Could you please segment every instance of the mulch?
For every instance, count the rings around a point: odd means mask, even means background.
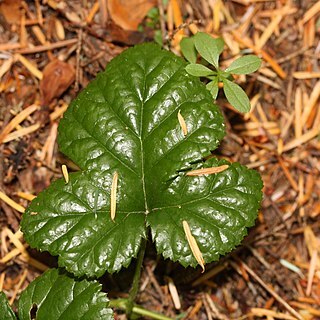
[[[76,170],[75,166],[59,152],[56,143],[58,122],[72,99],[116,56],[129,46],[151,40],[161,32],[165,46],[180,55],[179,43],[182,37],[201,31],[225,38],[226,49],[222,56],[222,67],[243,54],[252,53],[259,55],[263,60],[262,68],[253,75],[237,77],[236,81],[245,89],[251,101],[252,111],[242,116],[230,106],[222,94],[217,101],[223,112],[227,125],[227,135],[217,152],[231,161],[237,161],[259,171],[264,181],[264,198],[256,225],[240,247],[217,263],[206,266],[206,272],[202,274],[200,269],[187,269],[156,256],[151,245],[145,260],[138,301],[142,306],[173,318],[180,315],[184,319],[320,319],[320,160],[320,68],[320,1],[268,0],[199,1],[195,0],[144,1],[148,7],[158,7],[158,18],[141,12],[142,17],[133,22],[136,29],[128,30],[118,1],[109,1],[113,4],[112,11],[106,0],[68,1],[49,0],[21,1],[5,0],[0,2],[0,224],[0,290],[4,291],[14,307],[21,291],[35,278],[49,267],[56,266],[56,258],[30,249],[18,227],[21,216],[30,201],[53,180],[62,177],[61,165],[66,164],[70,170]],[[108,275],[101,279],[111,298],[126,296],[132,267],[112,277]],[[116,312],[115,319],[123,319],[121,312]]]

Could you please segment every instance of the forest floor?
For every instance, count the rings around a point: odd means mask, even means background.
[[[200,269],[187,269],[156,256],[151,248],[146,255],[138,301],[144,307],[173,318],[190,319],[320,319],[320,131],[320,1],[268,0],[188,0],[184,1],[128,0],[124,1],[90,0],[45,0],[41,1],[3,0],[0,4],[0,233],[0,290],[4,291],[13,305],[22,290],[48,267],[56,266],[57,258],[31,250],[25,242],[19,228],[22,213],[32,199],[55,179],[61,177],[61,166],[64,162],[72,169],[72,164],[58,150],[56,142],[58,122],[71,100],[104,68],[111,59],[128,47],[145,41],[162,40],[167,48],[180,55],[179,43],[182,37],[191,35],[198,31],[204,31],[215,37],[222,36],[226,44],[222,57],[223,66],[243,54],[254,53],[263,58],[263,64],[259,71],[249,76],[241,76],[235,80],[245,89],[251,101],[252,111],[243,115],[235,111],[221,93],[217,101],[227,122],[227,135],[217,152],[231,161],[237,161],[260,172],[264,182],[264,198],[257,222],[243,243],[234,253],[222,258],[220,262],[207,265],[206,272],[202,274]],[[101,279],[110,297],[125,297],[128,291],[127,280],[131,275],[131,268]],[[177,295],[171,294],[166,276],[170,276],[177,291]],[[115,319],[125,319],[121,312],[116,312]]]

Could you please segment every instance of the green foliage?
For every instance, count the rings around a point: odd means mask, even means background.
[[[195,48],[204,59],[211,64],[217,69],[218,69],[219,63],[219,57],[223,50],[224,45],[224,41],[220,38],[214,39],[208,34],[200,32],[199,32],[194,36],[194,40]]]
[[[192,37],[186,37],[181,40],[180,45],[181,50],[183,53],[185,58],[191,63],[196,63],[197,59],[197,52],[195,48],[194,42],[194,38]]]
[[[206,77],[212,75],[214,75],[215,72],[212,70],[203,65],[199,64],[194,64],[192,63],[186,66],[186,71],[190,74],[194,76],[202,77]]]
[[[239,58],[232,62],[232,64],[224,71],[229,72],[235,74],[241,75],[242,74],[247,74],[252,73],[256,71],[260,68],[261,64],[261,59],[254,55],[247,55]]]
[[[8,301],[4,293],[0,291],[0,320],[16,320],[16,317],[13,311],[10,306]]]
[[[32,319],[43,320],[88,320],[93,319],[109,320],[113,319],[113,313],[111,309],[107,308],[108,300],[105,293],[100,292],[101,286],[97,281],[80,280],[74,279],[58,269],[51,269],[32,282],[22,293],[19,300],[19,320],[28,320]],[[3,293],[0,294],[0,320],[7,320],[16,319],[15,315],[7,303]]]
[[[241,87],[229,80],[224,78],[223,80],[222,78],[223,84],[223,89],[226,97],[230,104],[234,106],[238,111],[242,112],[246,112],[250,111],[250,103],[249,99],[244,91]]]
[[[228,87],[223,89],[228,101],[240,112],[246,112],[250,111],[250,103],[247,96],[240,86],[230,81],[231,74],[247,74],[257,71],[261,65],[261,59],[254,55],[247,55],[237,59],[224,71],[219,68],[219,57],[223,50],[224,45],[224,41],[220,38],[215,39],[206,33],[198,32],[195,36],[183,39],[180,44],[181,50],[185,58],[191,63],[186,67],[186,71],[190,74],[197,77],[205,77],[212,81],[207,84],[207,88],[211,93],[214,100],[217,98],[219,87],[219,81]],[[196,64],[197,58],[197,52],[210,64],[214,67],[211,69],[201,64]]]
[[[196,177],[186,175],[186,171],[211,166],[219,166],[221,162],[213,158],[205,162],[201,160],[217,147],[224,134],[224,127],[222,115],[203,84],[196,78],[188,75],[185,70],[186,64],[182,59],[152,44],[144,44],[128,50],[109,63],[105,72],[99,75],[71,104],[60,123],[58,140],[61,151],[81,168],[80,172],[70,174],[70,180],[67,184],[61,179],[56,181],[33,201],[24,214],[21,226],[26,239],[32,246],[59,256],[59,264],[76,275],[101,276],[106,270],[111,273],[120,270],[122,266],[128,266],[132,258],[137,256],[142,238],[146,238],[149,226],[159,254],[185,265],[197,265],[183,231],[182,221],[187,220],[206,261],[218,260],[220,254],[224,254],[239,244],[246,232],[246,228],[253,225],[261,198],[261,182],[259,174],[234,163],[224,172]],[[110,197],[113,175],[118,172],[117,205],[115,222],[110,218]],[[188,132],[185,137],[177,119],[179,110],[186,123]]]
[[[62,179],[54,182],[34,199],[23,215],[21,226],[26,241],[33,247],[59,256],[59,265],[76,276],[99,277],[107,271],[113,273],[129,265],[145,242],[150,231],[158,253],[185,266],[194,266],[198,263],[193,254],[183,224],[187,223],[205,262],[215,261],[238,245],[247,233],[247,228],[254,224],[262,197],[262,182],[258,173],[239,164],[213,158],[210,153],[217,148],[225,133],[222,114],[213,102],[210,93],[199,79],[189,73],[210,78],[207,87],[216,99],[219,81],[223,81],[226,97],[241,110],[247,110],[249,104],[244,104],[243,90],[228,79],[230,73],[193,63],[189,65],[182,59],[154,44],[143,44],[127,50],[110,62],[104,72],[88,85],[70,105],[59,125],[58,143],[62,152],[80,167],[80,172],[70,173],[68,182]],[[113,319],[106,296],[100,292],[100,286],[97,282],[77,279],[59,270],[51,270],[39,277],[23,292],[19,301],[19,320],[30,319],[30,310],[37,313],[37,319]],[[209,63],[217,64],[224,43],[219,39],[205,48],[204,44],[208,35],[200,34],[190,40],[184,40],[181,47],[188,48],[187,58],[196,63],[195,47]],[[148,314],[132,304],[139,281],[135,276],[128,302],[124,305],[129,316],[132,311],[141,314]],[[244,59],[229,66],[231,70],[253,70],[258,63]],[[1,310],[5,320],[16,319],[4,296],[0,295]],[[224,170],[216,173],[192,175],[188,174],[192,170],[214,169],[223,166]],[[114,220],[111,214],[112,201],[116,200],[116,214]],[[137,270],[141,269],[143,254],[141,249],[139,256]],[[167,319],[163,316],[153,315],[159,319]],[[118,176],[116,188],[114,182]]]

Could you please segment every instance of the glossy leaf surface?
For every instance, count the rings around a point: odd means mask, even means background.
[[[0,292],[0,320],[15,320],[17,319],[13,311],[10,306],[5,294],[1,291]]]
[[[261,181],[257,174],[238,165],[232,165],[227,173],[198,177],[187,177],[186,171],[205,165],[201,160],[217,147],[224,134],[223,118],[217,106],[213,104],[211,94],[198,79],[186,73],[186,61],[152,44],[145,44],[127,50],[109,63],[105,72],[100,74],[71,104],[60,123],[59,130],[59,149],[78,165],[82,171],[70,175],[70,181],[66,184],[63,179],[56,181],[33,201],[23,216],[22,227],[26,240],[33,246],[59,256],[59,264],[77,275],[101,275],[106,271],[115,272],[128,265],[133,257],[137,255],[142,238],[146,236],[149,225],[159,253],[185,265],[195,265],[187,240],[183,235],[182,219],[190,218],[194,236],[204,249],[206,262],[214,260],[240,242],[247,226],[251,226],[256,216],[261,196]],[[118,176],[116,195],[116,214],[114,222],[110,216],[110,202],[112,181],[116,172]],[[221,234],[218,227],[224,223],[225,227]],[[203,220],[205,214],[205,223],[196,220],[196,216]],[[207,195],[216,190],[215,196]],[[226,211],[229,201],[231,209]],[[182,131],[181,122],[186,125]],[[209,247],[215,248],[210,254]],[[183,120],[178,121],[178,113]]]
[[[19,300],[19,320],[29,320],[33,319],[42,320],[109,320],[113,319],[113,313],[111,309],[107,307],[108,300],[105,293],[100,292],[101,286],[98,282],[94,281],[80,280],[76,280],[56,269],[51,269],[32,282],[22,293]]]

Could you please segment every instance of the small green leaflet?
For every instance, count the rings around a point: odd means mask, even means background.
[[[235,74],[247,74],[252,73],[259,69],[261,65],[262,61],[261,59],[254,55],[247,55],[239,58],[232,62],[232,64],[224,71],[229,72]]]
[[[204,77],[209,76],[214,74],[214,71],[210,69],[203,65],[199,64],[194,64],[192,63],[186,66],[186,71],[190,74],[194,76],[200,77]]]
[[[182,53],[189,63],[196,63],[197,58],[197,54],[194,42],[194,37],[186,37],[182,39],[180,43],[180,48]]]
[[[238,85],[230,81],[225,78],[222,78],[223,84],[223,88],[225,95],[227,99],[234,108],[243,113],[249,112],[250,110],[250,102],[248,97],[242,88]]]
[[[219,89],[218,84],[218,77],[215,78],[206,85],[207,91],[208,89],[211,94],[214,100],[216,100],[218,93]]]
[[[200,55],[207,61],[213,65],[217,70],[218,68],[219,57],[224,47],[224,43],[223,39],[219,38],[215,39],[210,36],[209,34],[201,32],[199,32],[194,36],[194,40],[195,46]]]

